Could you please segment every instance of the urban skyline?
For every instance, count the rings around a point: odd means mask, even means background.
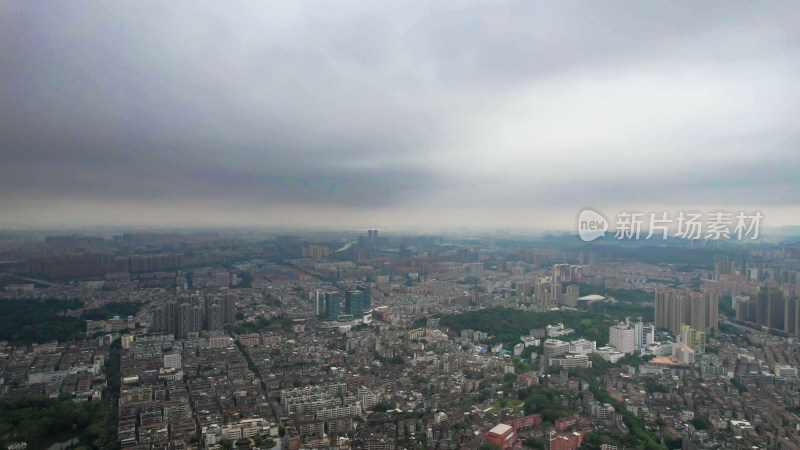
[[[800,142],[796,122],[800,100],[800,7],[790,0],[762,2],[523,1],[398,2],[354,0],[191,2],[186,0],[121,2],[0,0],[0,370],[0,449],[163,450],[631,450],[800,448]]]

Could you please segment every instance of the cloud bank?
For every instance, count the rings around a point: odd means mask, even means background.
[[[800,108],[800,11],[793,2],[708,2],[673,4],[646,2],[479,2],[475,3],[383,2],[61,2],[4,2],[0,12],[0,223],[216,224],[464,226],[570,228],[579,207],[657,209],[720,208],[764,210],[769,225],[800,224],[800,158],[797,119]]]

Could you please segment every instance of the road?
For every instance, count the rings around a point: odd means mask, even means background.
[[[39,279],[24,277],[6,272],[2,272],[0,275],[4,275],[16,278],[22,280],[37,283],[48,286],[62,286],[61,284],[55,283],[48,281]]]

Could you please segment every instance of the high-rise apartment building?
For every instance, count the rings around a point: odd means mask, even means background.
[[[178,297],[177,301],[162,301],[154,305],[152,310],[150,331],[154,333],[162,333],[171,334],[178,338],[186,338],[188,333],[197,332],[204,330],[219,331],[223,329],[225,324],[235,321],[235,296],[229,295],[208,297],[204,298],[196,295],[184,294]]]
[[[303,247],[303,257],[318,258],[325,258],[329,257],[330,253],[330,249],[327,245],[313,244],[309,244]]]
[[[683,310],[682,305],[682,297],[679,291],[669,290],[657,290],[655,294],[655,324],[656,328],[665,329],[670,331],[676,334],[680,332],[680,327],[683,322],[682,314]]]
[[[755,298],[743,299],[735,303],[736,316],[738,320],[748,321],[772,329],[785,332],[790,335],[795,336],[800,335],[800,301],[797,297],[785,295],[782,291],[775,289],[765,289],[760,291]]]
[[[187,303],[183,303],[178,306],[178,314],[176,326],[176,337],[180,339],[185,339],[191,333],[198,333],[203,329],[202,326],[204,322],[203,317],[203,308]]]
[[[533,287],[533,283],[530,281],[517,281],[516,284],[516,292],[517,296],[524,297],[529,297],[532,293]]]
[[[213,331],[220,331],[223,329],[224,321],[224,317],[223,308],[221,304],[221,299],[209,299],[207,305],[205,314],[206,322],[206,329]]]
[[[667,290],[657,290],[655,294],[655,324],[657,328],[666,329],[677,335],[681,330],[681,325],[686,324],[697,330],[708,332],[712,329],[718,329],[718,295],[715,291],[695,292],[684,290]]]
[[[582,274],[583,268],[579,266],[567,264],[555,264],[552,268],[552,274],[551,281],[552,283],[563,284],[569,282],[582,282]]]

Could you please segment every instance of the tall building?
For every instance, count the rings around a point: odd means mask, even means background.
[[[236,314],[235,297],[229,294],[224,296],[223,297],[222,301],[223,317],[223,321],[225,324],[233,322],[236,320]]]
[[[176,321],[176,311],[177,303],[172,301],[158,303],[153,309],[152,314],[150,331],[156,333],[163,333],[174,334]]]
[[[221,299],[208,299],[205,313],[206,325],[206,330],[216,331],[220,331],[223,329],[224,321],[224,314]]]
[[[634,346],[637,348],[642,348],[644,340],[644,324],[641,322],[636,322],[631,325],[634,330]]]
[[[782,331],[794,336],[800,335],[800,301],[797,297],[785,295],[782,291],[775,289],[764,289],[759,292],[756,298],[742,299],[735,303],[736,316],[738,320],[748,321],[775,330]]]
[[[183,293],[178,296],[177,301],[161,301],[153,305],[151,320],[150,331],[154,333],[168,333],[179,339],[186,338],[188,333],[197,332],[204,330],[221,331],[226,324],[236,321],[235,296],[230,294],[204,297],[191,294]]]
[[[164,302],[163,304],[156,305],[153,309],[151,315],[150,332],[164,332],[166,328],[166,324],[168,319],[167,316],[166,306]]]
[[[688,346],[697,353],[705,353],[705,348],[706,336],[704,332],[696,330],[688,325],[682,325],[680,337],[680,342]]]
[[[706,311],[706,320],[704,332],[710,332],[710,330],[719,330],[719,295],[717,291],[708,291],[704,293],[707,296],[705,305]]]
[[[326,308],[326,318],[329,320],[337,320],[341,312],[341,294],[337,292],[328,292],[325,294]]]
[[[376,229],[374,230],[369,230],[369,248],[373,250],[378,248],[378,230]]]
[[[318,258],[325,258],[329,257],[330,253],[330,249],[327,245],[313,244],[309,244],[303,247],[303,257]]]
[[[715,262],[715,273],[718,275],[734,275],[734,262],[729,260],[721,260]]]
[[[656,328],[665,329],[675,334],[680,333],[680,327],[683,322],[682,316],[683,312],[682,304],[683,298],[680,291],[670,290],[657,290],[655,293],[655,324]]]
[[[579,286],[574,284],[566,286],[566,292],[562,293],[559,293],[559,303],[568,306],[572,307],[576,307],[579,296]]]
[[[718,295],[716,291],[692,292],[685,290],[667,290],[657,290],[655,294],[655,324],[657,328],[666,329],[677,335],[681,332],[681,325],[686,324],[699,331],[708,332],[712,329],[718,329]]]
[[[654,335],[655,329],[654,325],[650,324],[642,327],[642,347],[646,347],[651,343],[655,342],[655,337]]]
[[[302,244],[298,236],[278,236],[275,240],[276,251],[279,256],[294,257],[302,256]]]
[[[579,266],[567,264],[555,264],[552,268],[552,274],[551,281],[552,283],[563,284],[570,282],[582,282],[582,274],[583,268]]]
[[[796,336],[800,335],[800,300],[796,297],[792,297],[787,299],[786,298],[784,310],[784,331],[792,336]]]
[[[689,305],[688,318],[684,318],[684,323],[688,324],[695,330],[708,332],[712,329],[718,329],[718,294],[714,291],[708,291],[704,292],[692,292],[689,296]]]
[[[315,312],[318,317],[323,317],[327,314],[326,305],[326,293],[323,289],[318,289],[315,293]]]
[[[609,328],[609,345],[613,347],[618,351],[627,355],[634,353],[635,345],[635,330],[626,324],[617,324]]]
[[[550,302],[550,293],[549,284],[545,282],[541,282],[541,280],[537,280],[537,281],[534,285],[533,292],[534,290],[534,303],[541,306],[547,306]]]
[[[522,297],[527,297],[532,294],[533,284],[531,281],[517,281],[515,286],[517,296]]]
[[[552,268],[552,273],[551,282],[561,284],[572,281],[572,272],[570,264],[555,264]]]
[[[203,308],[189,303],[181,303],[178,307],[178,314],[176,326],[176,337],[180,339],[185,339],[191,333],[197,333],[202,330],[203,318]]]
[[[369,287],[363,286],[358,286],[355,290],[347,291],[345,295],[345,310],[347,314],[351,314],[355,317],[362,316],[371,308],[370,290]]]
[[[358,248],[364,250],[368,255],[369,252],[378,248],[378,230],[369,229],[366,236],[362,235],[358,236]]]

